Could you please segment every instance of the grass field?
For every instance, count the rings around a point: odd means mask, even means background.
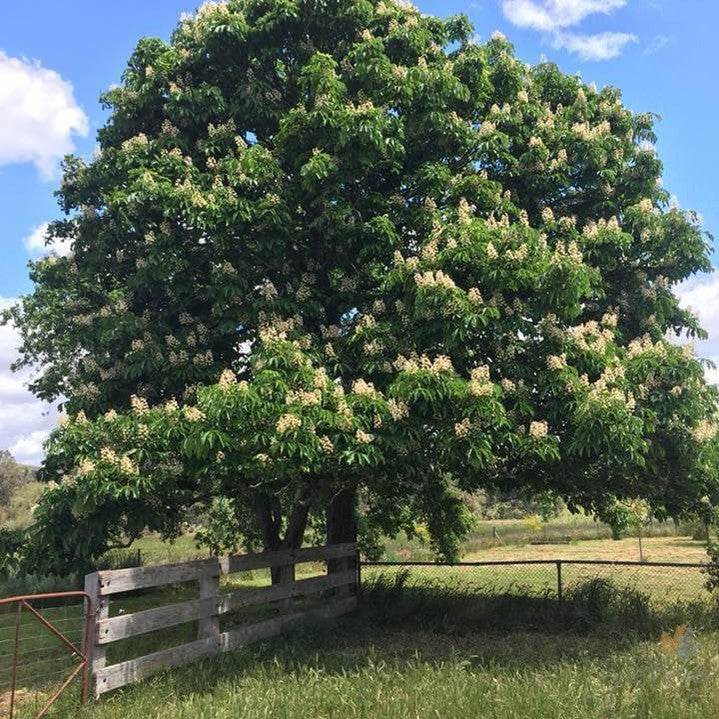
[[[556,565],[491,567],[363,568],[364,594],[362,608],[356,615],[179,670],[118,692],[78,714],[76,687],[49,715],[62,719],[80,716],[96,719],[223,719],[231,717],[255,717],[324,719],[446,717],[548,718],[645,717],[696,719],[719,715],[719,692],[713,679],[719,667],[719,615],[703,585],[705,577],[699,570],[652,567],[652,562],[706,562],[704,543],[674,534],[674,528],[662,524],[643,538],[645,566],[624,568],[563,564],[564,603],[558,604]],[[584,518],[561,518],[538,528],[524,520],[503,520],[480,526],[464,545],[464,561],[639,559],[637,537],[613,541],[602,528]],[[61,679],[71,666],[67,651],[25,618],[22,629],[37,634],[22,646],[28,661],[19,680],[20,718],[33,716],[47,697],[52,680]],[[189,622],[161,635],[149,634],[112,646],[109,659],[114,662],[194,639],[197,626]],[[145,565],[207,556],[188,535],[169,545],[150,535],[135,543]],[[114,615],[197,597],[196,585],[180,585],[149,593],[117,597],[110,606]],[[694,629],[700,649],[685,661],[659,652],[660,634],[688,621]],[[8,650],[14,636],[14,617],[0,611],[0,717],[7,713]],[[388,543],[387,559],[430,559],[427,545],[400,538]],[[82,618],[79,608],[57,607],[46,612],[79,639]],[[267,571],[256,571],[224,578],[226,589],[269,584]],[[274,610],[268,606],[222,619],[224,623],[242,623]],[[320,565],[299,565],[306,576],[322,571]]]
[[[550,559],[597,559],[615,561],[640,561],[638,538],[624,538],[619,540],[605,539],[596,539],[574,540],[567,544],[545,544],[501,545],[468,552],[463,556],[463,560]],[[704,542],[681,536],[667,536],[663,537],[645,537],[642,541],[644,561],[702,563],[708,559]]]
[[[622,539],[614,543],[610,527],[584,514],[573,515],[566,511],[561,515],[544,523],[538,516],[524,519],[482,520],[476,522],[474,527],[461,546],[462,559],[477,558],[486,552],[515,553],[521,548],[521,553],[528,551],[538,554],[545,553],[561,556],[567,547],[590,541],[586,546],[592,550],[602,547],[611,547],[610,552],[617,553],[621,547],[624,559],[639,560],[639,543],[636,532],[629,533]],[[396,538],[386,541],[383,559],[398,561],[405,559],[433,559],[430,547],[416,538],[409,539],[402,534]],[[645,553],[651,555],[652,540],[686,540],[691,542],[696,527],[685,525],[675,527],[672,522],[653,522],[642,530]],[[695,561],[689,557],[703,554],[703,541],[698,541],[693,545],[699,552],[688,552],[681,561]],[[664,543],[653,543],[656,548]],[[684,552],[678,551],[677,557]]]
[[[418,717],[485,717],[500,719],[593,719],[601,718],[703,719],[719,715],[719,687],[714,680],[719,666],[719,635],[716,615],[705,606],[675,605],[652,611],[637,594],[615,590],[600,582],[569,595],[563,609],[550,599],[498,596],[483,602],[464,592],[444,592],[379,581],[368,586],[362,610],[331,625],[309,627],[301,632],[160,676],[117,693],[79,714],[73,697],[66,697],[51,715],[63,719],[81,716],[93,719],[216,719],[269,717],[280,719],[414,719]],[[682,621],[692,621],[698,645],[697,655],[684,659],[659,652],[660,630],[670,631]]]

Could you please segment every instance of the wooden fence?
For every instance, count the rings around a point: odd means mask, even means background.
[[[344,614],[356,608],[359,565],[356,544],[340,544],[323,547],[239,555],[180,563],[95,572],[85,577],[85,589],[95,606],[95,628],[90,661],[92,684],[96,696],[163,671],[272,637],[300,625],[308,619],[326,619]],[[190,642],[110,665],[107,661],[107,647],[115,642],[197,621],[197,638]],[[199,596],[191,600],[113,616],[110,601],[113,595],[188,582],[199,582]],[[220,591],[220,576],[234,573],[273,568],[280,581],[268,586],[244,587],[225,593]],[[272,607],[271,617],[222,631],[220,627],[220,616],[253,605],[268,605]],[[296,580],[295,565],[306,562],[332,563],[332,572]],[[296,600],[313,596],[320,599],[311,606],[302,608]]]

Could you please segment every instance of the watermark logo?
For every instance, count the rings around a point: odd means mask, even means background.
[[[643,656],[639,657],[634,665],[623,667],[614,679],[621,686],[637,686],[649,684],[684,683],[691,685],[712,681],[708,668],[692,660],[700,652],[700,647],[692,629],[688,624],[681,624],[671,633],[663,632],[659,642]]]
[[[694,636],[693,630],[686,624],[682,624],[675,628],[673,635],[663,632],[660,641],[660,649],[661,653],[667,656],[674,656],[680,659],[687,659],[696,655],[699,650],[699,646]]]

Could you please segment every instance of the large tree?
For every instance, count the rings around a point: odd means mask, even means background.
[[[708,248],[695,215],[670,207],[653,146],[653,116],[628,111],[614,88],[596,89],[548,64],[526,66],[502,35],[477,45],[468,19],[427,17],[406,3],[345,0],[234,0],[207,4],[181,22],[170,41],[140,40],[119,86],[102,99],[111,112],[92,162],[68,158],[59,197],[67,218],[51,225],[48,237],[74,240],[69,258],[50,256],[31,267],[35,290],[7,315],[24,337],[19,364],[43,367],[32,388],[44,400],[64,399],[72,420],[52,438],[45,475],[63,482],[42,501],[36,533],[69,562],[131,538],[147,526],[172,535],[190,507],[220,498],[234,511],[244,532],[260,536],[267,547],[299,543],[313,514],[325,514],[330,542],[354,538],[357,497],[371,526],[390,532],[424,518],[441,553],[451,555],[466,524],[457,491],[487,487],[556,492],[572,505],[605,512],[615,499],[645,497],[657,513],[679,513],[716,494],[713,450],[715,398],[690,350],[666,342],[667,331],[701,334],[694,318],[681,309],[671,287],[693,273],[709,269]]]

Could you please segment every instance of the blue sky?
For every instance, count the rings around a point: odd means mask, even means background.
[[[626,105],[636,111],[652,111],[661,115],[657,150],[665,165],[664,184],[683,206],[700,212],[706,229],[719,234],[719,199],[714,185],[719,156],[715,127],[719,111],[719,93],[714,85],[719,65],[719,45],[715,38],[719,17],[719,4],[709,0],[448,0],[419,0],[420,10],[443,16],[463,12],[474,22],[480,40],[500,29],[513,42],[520,58],[533,64],[544,57],[556,62],[565,72],[579,72],[587,82],[621,87]],[[42,252],[42,225],[59,215],[53,193],[58,183],[58,159],[69,151],[90,157],[95,144],[95,134],[106,118],[97,100],[100,93],[118,80],[136,40],[143,35],[167,38],[181,13],[194,10],[194,0],[124,0],[115,3],[92,0],[31,0],[25,3],[8,3],[0,14],[0,305],[30,289],[25,263]],[[11,376],[7,370],[16,338],[11,328],[0,329],[0,448],[9,447],[20,459],[37,462],[48,427],[54,422],[54,412],[36,403],[22,387],[27,376]],[[681,291],[719,336],[719,280],[712,276],[692,282]],[[719,358],[719,341],[702,346],[703,354]]]

